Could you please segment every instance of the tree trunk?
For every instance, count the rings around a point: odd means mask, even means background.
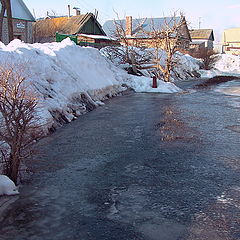
[[[4,14],[6,9],[5,0],[0,0],[0,2],[2,6],[0,13],[0,41],[3,41],[2,36],[3,24]]]
[[[13,34],[13,28],[12,17],[11,4],[11,0],[5,0],[6,2],[7,15],[8,25],[8,30],[9,42],[13,40],[14,39]]]
[[[6,174],[16,185],[17,183],[19,170],[20,162],[20,149],[16,146],[17,144],[11,148],[11,152],[8,164],[7,172]]]

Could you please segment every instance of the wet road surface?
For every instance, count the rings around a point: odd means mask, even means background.
[[[0,218],[0,240],[7,240],[49,240],[77,239],[86,240],[240,240],[240,97],[226,95],[209,89],[200,89],[180,94],[136,94],[114,98],[103,106],[65,126],[38,144],[39,155],[33,164],[34,175],[20,189],[21,195]],[[182,84],[185,88],[188,83]]]

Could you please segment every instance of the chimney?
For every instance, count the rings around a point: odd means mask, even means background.
[[[68,5],[68,18],[70,18],[70,5]]]
[[[81,14],[80,8],[75,7],[73,8],[76,12],[76,16],[82,15]]]
[[[127,35],[131,36],[132,34],[132,16],[126,16],[126,35]]]

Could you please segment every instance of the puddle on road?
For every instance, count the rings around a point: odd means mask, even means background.
[[[240,125],[234,125],[232,126],[227,126],[226,128],[230,130],[235,132],[240,133]]]
[[[161,141],[169,142],[176,141],[183,141],[188,142],[196,140],[196,136],[199,135],[191,128],[190,128],[186,122],[186,120],[182,120],[180,116],[180,111],[175,111],[174,107],[166,106],[164,110],[162,120],[154,126],[160,133],[161,137]],[[188,119],[192,121],[195,119]]]

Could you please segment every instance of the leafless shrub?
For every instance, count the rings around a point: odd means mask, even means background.
[[[5,66],[0,66],[0,126],[1,158],[4,163],[4,173],[12,179],[16,184],[18,177],[21,162],[31,154],[29,147],[33,142],[41,137],[43,133],[42,127],[40,123],[40,119],[37,113],[37,107],[38,99],[36,94],[24,75],[23,70],[23,66],[19,67],[9,65]]]
[[[212,50],[205,48],[198,51],[192,53],[191,55],[194,57],[202,60],[202,68],[206,70],[209,70],[213,68],[215,63],[218,61],[219,57],[219,55],[215,52]]]

